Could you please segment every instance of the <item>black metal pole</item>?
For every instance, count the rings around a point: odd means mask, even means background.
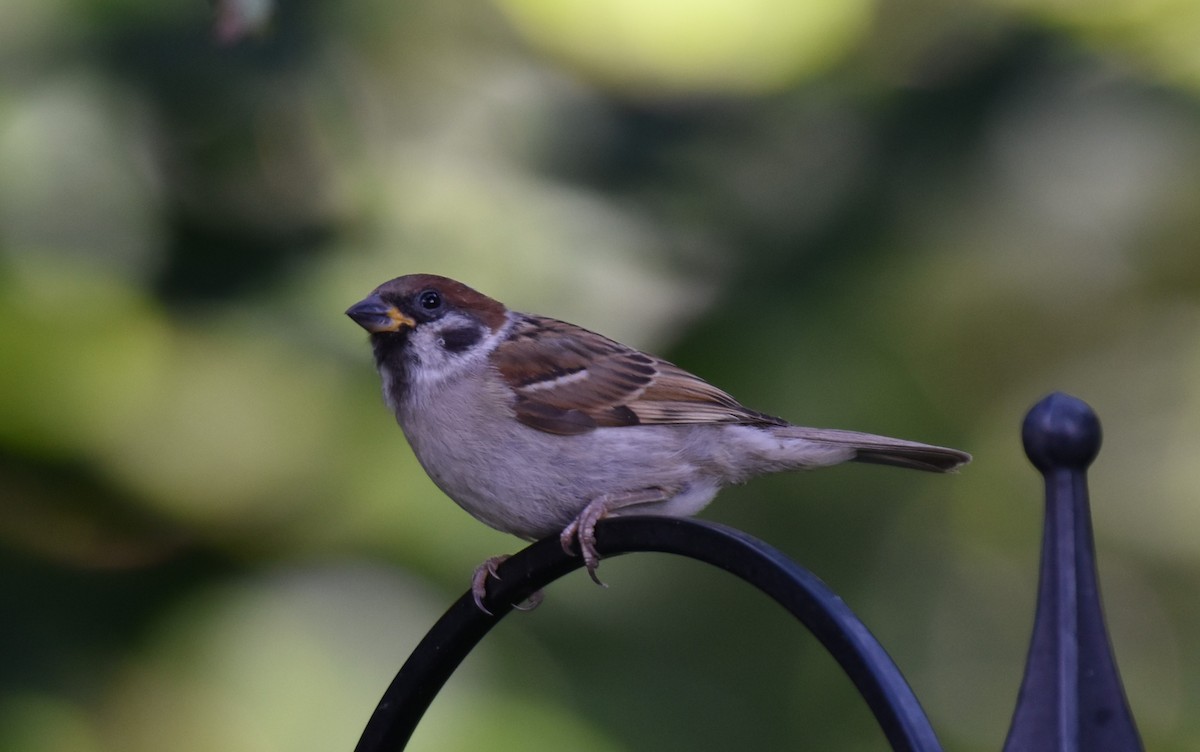
[[[770,546],[742,532],[716,524],[688,519],[652,517],[630,517],[605,520],[597,527],[597,549],[606,556],[638,551],[655,551],[682,555],[720,567],[762,590],[796,616],[828,650],[859,689],[894,749],[906,752],[937,752],[941,749],[928,720],[906,681],[880,644],[840,598],[811,573]],[[416,648],[385,693],[356,747],[356,752],[392,752],[403,749],[427,707],[465,656],[507,612],[534,592],[581,566],[580,558],[564,554],[556,536],[535,543],[507,560],[498,570],[500,579],[489,581],[487,604],[494,616],[479,611],[468,592],[447,611]]]
[[[1035,405],[1026,416],[1022,432],[1026,453],[1045,478],[1046,508],[1037,609],[1025,673],[1004,752],[1136,752],[1143,748],[1127,702],[1110,645],[1100,598],[1085,470],[1099,453],[1101,434],[1098,418],[1085,402],[1057,392]]]

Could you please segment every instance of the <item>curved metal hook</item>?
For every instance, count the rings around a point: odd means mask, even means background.
[[[724,569],[766,593],[803,623],[840,664],[865,699],[893,748],[906,752],[936,752],[941,749],[926,715],[896,665],[858,617],[816,576],[764,542],[732,528],[699,520],[657,517],[619,517],[603,521],[597,528],[597,549],[604,556],[653,551],[681,555]],[[534,543],[500,565],[497,579],[490,579],[486,604],[494,615],[483,614],[474,604],[470,592],[463,595],[432,628],[399,671],[374,712],[356,748],[356,752],[382,752],[402,749],[435,696],[463,659],[497,622],[519,603],[557,579],[582,566],[580,558],[564,553],[556,536]]]

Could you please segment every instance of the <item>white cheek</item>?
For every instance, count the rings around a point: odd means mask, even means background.
[[[440,383],[455,373],[460,367],[442,346],[443,339],[433,332],[419,329],[410,335],[411,340],[409,346],[419,359],[419,363],[416,368],[411,369],[410,378],[415,386],[431,386]]]
[[[410,346],[420,360],[419,365],[413,369],[410,378],[413,385],[418,388],[429,389],[480,367],[502,339],[508,328],[489,335],[480,340],[476,345],[462,352],[448,352],[445,348],[445,340],[437,329],[418,329],[411,336]]]

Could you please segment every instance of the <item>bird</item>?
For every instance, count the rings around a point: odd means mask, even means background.
[[[599,584],[595,529],[600,519],[625,514],[690,516],[702,511],[722,488],[768,473],[825,467],[851,461],[882,464],[934,472],[953,472],[971,460],[969,453],[950,448],[848,430],[803,427],[746,407],[726,392],[674,364],[563,320],[516,311],[452,278],[422,273],[397,277],[380,285],[345,313],[367,332],[386,401],[417,459],[436,486],[473,517],[495,529],[532,541],[556,534],[568,555],[578,551],[591,578]],[[486,581],[507,556],[492,556],[475,570],[470,585],[475,604],[485,612]]]

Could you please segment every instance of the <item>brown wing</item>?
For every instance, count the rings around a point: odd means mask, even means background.
[[[502,376],[517,394],[515,407],[518,420],[534,428],[557,434],[579,434],[601,426],[626,426],[644,424],[741,423],[785,425],[784,421],[747,409],[728,394],[672,364],[576,326],[544,317],[524,316],[515,321],[513,335],[498,348],[493,359]]]

